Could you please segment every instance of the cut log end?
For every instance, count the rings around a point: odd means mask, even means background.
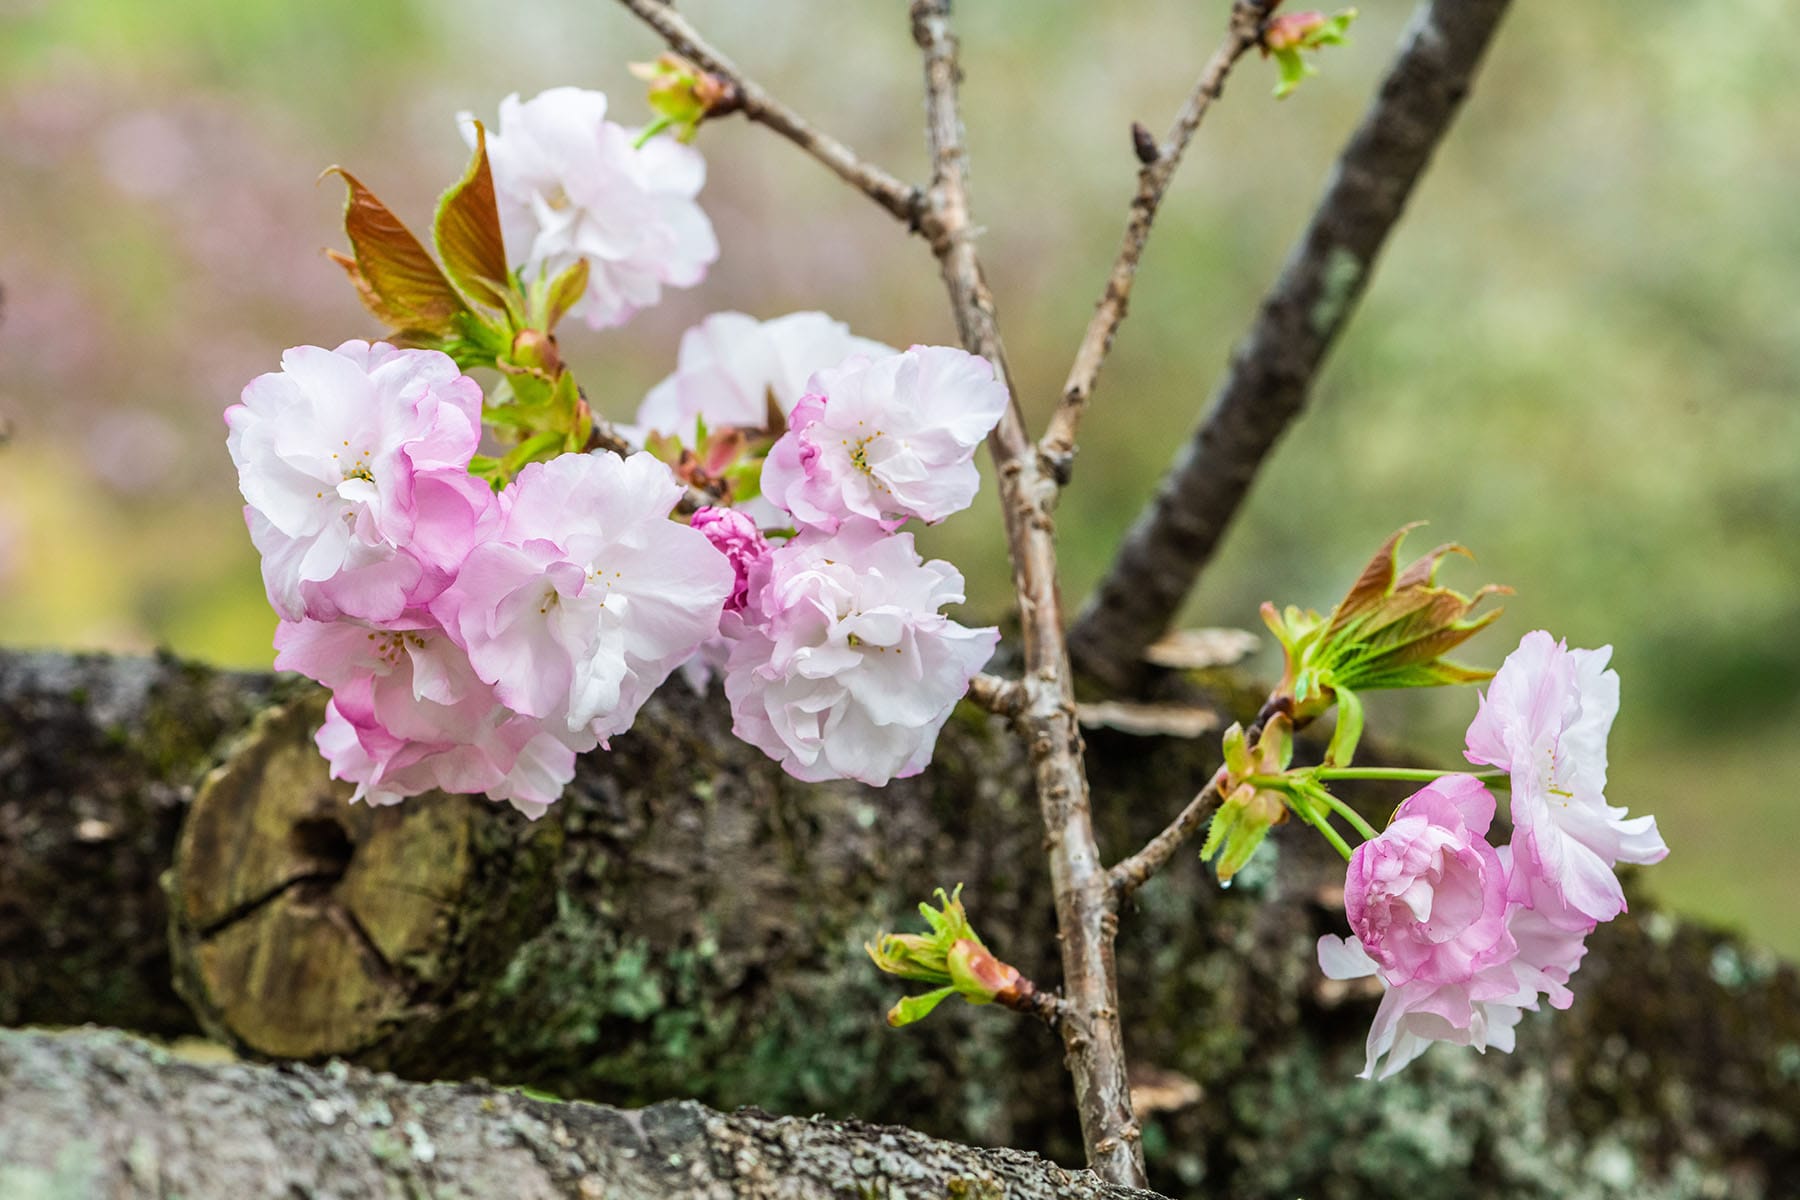
[[[351,804],[351,785],[332,779],[311,737],[323,718],[324,696],[315,693],[263,712],[223,764],[206,776],[182,832],[168,886],[178,986],[212,1034],[259,1056],[312,1059],[363,1052],[432,993],[453,947],[456,914],[472,878],[475,799],[435,795],[395,808]]]

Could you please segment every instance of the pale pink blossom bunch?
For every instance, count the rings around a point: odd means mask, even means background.
[[[1390,1077],[1436,1041],[1511,1051],[1521,1014],[1545,999],[1558,1010],[1573,1003],[1568,984],[1583,957],[1587,934],[1625,909],[1615,864],[1657,862],[1668,853],[1650,816],[1632,820],[1605,803],[1606,739],[1618,706],[1618,676],[1604,667],[1611,650],[1572,650],[1542,631],[1529,634],[1497,673],[1468,732],[1468,757],[1475,763],[1499,766],[1510,775],[1512,832],[1509,844],[1496,848],[1486,839],[1497,808],[1484,783],[1469,775],[1449,775],[1435,781],[1401,805],[1383,833],[1356,849],[1347,872],[1345,904],[1354,936],[1319,940],[1320,967],[1332,979],[1378,976],[1385,992],[1368,1038],[1364,1077]]]
[[[935,522],[970,504],[980,483],[972,455],[1003,412],[1008,396],[988,361],[952,348],[918,347],[878,358],[857,357],[815,373],[763,465],[762,495],[785,511],[797,534],[756,560],[747,573],[743,611],[724,629],[732,643],[725,667],[725,688],[732,705],[735,731],[803,780],[851,778],[876,786],[920,772],[928,762],[943,724],[997,644],[998,630],[966,628],[941,612],[964,599],[962,576],[946,562],[925,562],[900,526],[909,516]]]
[[[356,783],[356,799],[385,804],[430,790],[486,794],[538,817],[573,776],[575,758],[629,729],[652,692],[682,666],[694,681],[724,671],[737,732],[805,779],[853,778],[876,784],[923,769],[946,718],[996,644],[996,630],[965,628],[942,611],[963,600],[962,577],[946,563],[924,561],[899,526],[912,517],[934,522],[970,504],[980,481],[971,457],[1008,402],[991,364],[955,349],[918,347],[899,354],[817,311],[763,320],[719,312],[683,336],[677,370],[643,400],[637,440],[672,458],[546,450],[581,426],[503,429],[508,455],[474,463],[483,428],[484,393],[444,352],[361,342],[291,349],[227,411],[228,439],[271,604],[280,617],[277,664],[323,682],[333,693],[317,741],[337,777]],[[695,200],[706,174],[699,154],[670,137],[643,137],[610,121],[602,93],[558,87],[525,101],[508,96],[484,141],[505,255],[530,297],[550,278],[585,265],[586,290],[570,309],[596,328],[619,325],[673,287],[697,285],[719,253],[711,225]],[[677,515],[684,479],[743,493],[740,505]],[[508,366],[504,353],[450,338],[476,365]],[[513,329],[537,300],[502,318]]]
[[[806,530],[754,565],[745,620],[734,636],[724,678],[738,736],[762,749],[797,778],[813,781],[850,777],[875,786],[918,773],[929,763],[940,728],[998,642],[997,629],[968,629],[940,613],[943,606],[963,601],[963,577],[944,561],[925,562],[915,550],[910,533],[890,534],[871,521],[846,522],[836,533]]]
[[[510,261],[530,280],[542,273],[553,277],[580,260],[588,264],[587,290],[573,312],[595,329],[620,325],[660,300],[663,286],[688,288],[700,282],[720,251],[712,226],[695,199],[705,180],[705,162],[697,151],[666,136],[637,145],[637,133],[607,119],[607,98],[602,92],[558,86],[522,102],[515,93],[500,102],[498,126],[488,131],[487,146],[504,240]],[[475,131],[469,113],[459,121],[472,145]]]
[[[649,693],[718,629],[721,611],[737,580],[733,564],[703,533],[669,519],[682,490],[666,466],[648,455],[569,454],[527,467],[498,495],[468,471],[479,433],[480,389],[439,352],[351,342],[334,351],[305,346],[286,353],[282,372],[255,379],[225,416],[270,599],[280,616],[277,666],[302,672],[333,689],[319,744],[337,776],[357,783],[356,798],[385,804],[432,789],[487,794],[537,817],[573,776],[575,756],[628,729]]]

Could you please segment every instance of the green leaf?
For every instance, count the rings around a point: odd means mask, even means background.
[[[434,240],[451,280],[471,299],[498,309],[507,310],[513,289],[500,224],[495,191],[487,154],[484,127],[476,120],[476,146],[465,174],[440,200],[434,222]]]
[[[545,306],[543,327],[546,332],[552,331],[569,310],[577,304],[585,293],[589,278],[589,261],[583,257],[564,270],[549,283]]]
[[[1347,766],[1352,762],[1364,725],[1364,707],[1356,693],[1346,688],[1337,688],[1336,692],[1337,712],[1337,723],[1325,756],[1325,764],[1333,766]]]
[[[1274,53],[1279,71],[1279,80],[1273,94],[1276,99],[1284,99],[1295,91],[1308,75],[1316,74],[1316,69],[1306,62],[1297,49],[1284,49]]]
[[[1202,862],[1210,861],[1227,841],[1244,813],[1247,801],[1246,789],[1241,789],[1229,798],[1214,815],[1210,821],[1208,834],[1199,853]]]
[[[926,1017],[943,1001],[955,993],[955,987],[943,987],[934,991],[919,995],[902,998],[889,1011],[886,1018],[889,1025],[896,1028],[913,1023]]]
[[[391,211],[354,176],[335,166],[326,171],[340,176],[348,187],[344,223],[354,257],[328,251],[333,260],[345,269],[369,310],[391,329],[445,337],[458,332],[459,320],[468,310],[463,299],[419,241]]]
[[[1244,824],[1229,840],[1224,852],[1216,866],[1216,874],[1222,884],[1228,884],[1238,871],[1246,865],[1267,837],[1271,825],[1266,819]]]

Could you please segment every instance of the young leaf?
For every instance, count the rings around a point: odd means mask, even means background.
[[[1336,691],[1338,713],[1336,726],[1325,756],[1326,765],[1337,766],[1347,766],[1352,762],[1364,725],[1364,709],[1361,701],[1354,691],[1339,686]]]
[[[452,334],[467,305],[420,242],[388,208],[354,176],[334,166],[326,172],[339,174],[348,187],[344,224],[354,258],[331,254],[350,276],[368,308],[391,329],[440,336]]]
[[[476,146],[464,177],[441,197],[434,220],[434,241],[452,280],[471,300],[505,310],[511,285],[483,125],[475,121]]]
[[[582,258],[560,273],[549,284],[543,327],[546,332],[552,331],[569,310],[579,302],[585,293],[589,276],[588,259]]]
[[[947,986],[924,994],[901,998],[888,1012],[886,1020],[891,1027],[899,1028],[923,1019],[943,1001],[956,992],[956,988]]]

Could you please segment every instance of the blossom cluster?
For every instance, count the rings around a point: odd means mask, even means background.
[[[1353,937],[1326,936],[1317,945],[1321,968],[1333,979],[1377,976],[1385,992],[1368,1037],[1365,1077],[1393,1075],[1437,1040],[1510,1052],[1521,1013],[1545,1000],[1560,1010],[1573,1002],[1569,985],[1593,929],[1626,909],[1615,865],[1655,863],[1668,854],[1653,817],[1632,818],[1605,800],[1607,736],[1619,705],[1618,675],[1606,667],[1611,649],[1572,650],[1544,631],[1529,633],[1496,674],[1467,733],[1467,759],[1506,772],[1511,790],[1511,837],[1498,847],[1488,841],[1497,805],[1483,781],[1471,775],[1446,775],[1403,802],[1381,834],[1357,848],[1350,861],[1344,895]]]
[[[430,790],[484,794],[539,816],[573,776],[576,756],[629,729],[649,695],[678,667],[723,670],[737,733],[804,779],[855,778],[877,785],[924,768],[943,722],[997,642],[996,630],[963,628],[941,610],[963,600],[961,576],[948,563],[924,561],[899,526],[911,517],[933,522],[969,504],[980,482],[971,458],[1008,401],[990,363],[955,349],[919,347],[899,353],[815,312],[766,321],[720,312],[683,336],[677,370],[643,400],[628,455],[586,449],[590,414],[548,340],[556,316],[572,312],[596,328],[621,324],[671,287],[698,284],[719,248],[696,199],[705,165],[690,147],[608,122],[604,95],[566,87],[502,104],[496,130],[462,122],[493,195],[461,184],[439,209],[444,277],[418,267],[419,246],[394,223],[355,223],[379,202],[352,183],[350,273],[373,311],[391,323],[437,313],[430,328],[397,327],[395,341],[292,348],[227,411],[228,441],[278,629],[276,666],[304,673],[333,692],[317,744],[362,801],[389,803]],[[684,517],[685,481],[655,449],[658,436],[695,445],[721,429],[741,490]],[[499,366],[504,384],[490,398],[463,365]],[[468,304],[504,295],[504,313],[489,318]],[[508,454],[481,457],[485,421]]]
[[[730,521],[703,509],[695,521],[734,563],[738,579],[723,627],[722,665],[736,733],[804,780],[852,778],[877,786],[919,772],[929,762],[939,730],[997,644],[998,630],[964,628],[941,611],[963,600],[963,578],[949,563],[920,557],[911,534],[898,530],[909,518],[938,521],[971,503],[980,481],[972,456],[1007,404],[1007,394],[988,361],[952,348],[915,347],[875,357],[858,354],[813,374],[787,415],[788,427],[769,450],[761,475],[761,497],[791,524],[793,536],[771,542],[744,513]]]
[[[334,350],[303,346],[286,352],[281,370],[255,379],[225,416],[253,540],[263,555],[264,584],[279,616],[277,667],[301,671],[334,691],[318,741],[338,775],[358,783],[358,797],[380,804],[431,789],[485,793],[536,816],[572,776],[575,755],[626,729],[651,691],[714,631],[732,583],[731,568],[702,533],[668,519],[682,491],[663,465],[649,455],[573,454],[528,466],[499,494],[467,470],[480,436],[481,388],[440,352],[350,341]]]

